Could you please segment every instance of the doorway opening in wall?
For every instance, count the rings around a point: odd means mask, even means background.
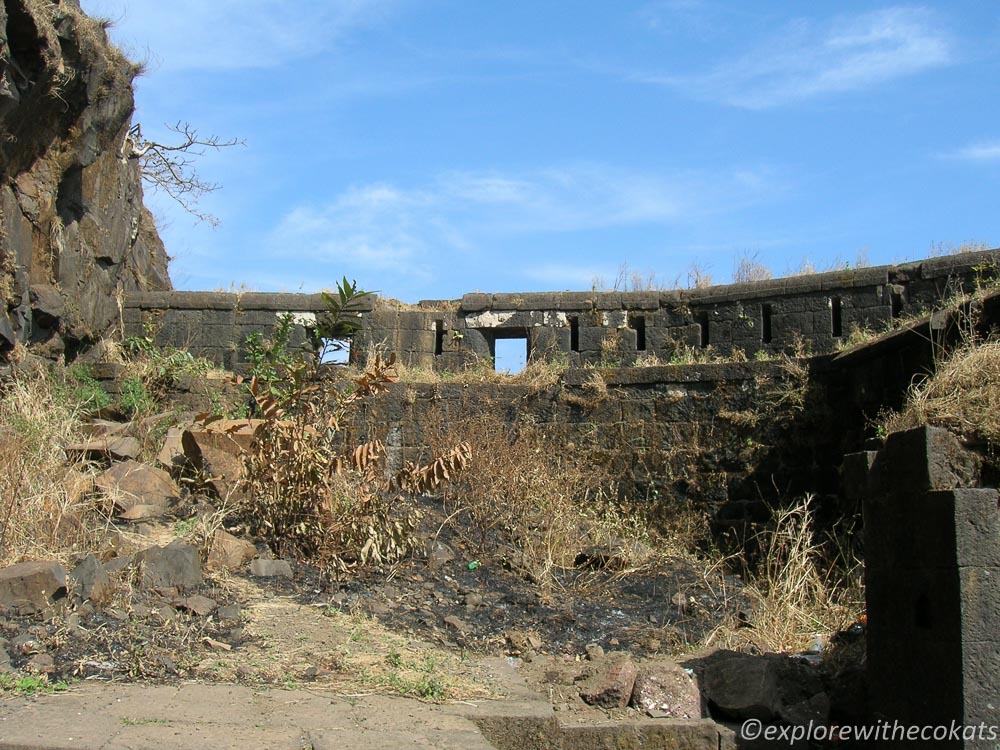
[[[336,341],[340,348],[332,345],[333,340],[323,339],[320,346],[321,360],[321,364],[347,365],[350,360],[350,341]]]
[[[496,372],[505,372],[512,375],[522,372],[526,367],[529,355],[529,347],[527,335],[521,334],[509,336],[497,337],[493,343],[493,352],[494,368]]]

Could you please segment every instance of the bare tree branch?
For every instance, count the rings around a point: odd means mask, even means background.
[[[209,149],[215,150],[245,144],[241,139],[224,140],[217,136],[201,137],[188,122],[179,122],[167,128],[181,136],[181,141],[173,145],[147,140],[143,137],[140,124],[134,125],[125,136],[120,152],[123,161],[138,160],[141,179],[155,190],[162,190],[195,217],[216,226],[219,220],[210,214],[199,210],[198,203],[203,196],[218,189],[220,185],[202,180],[197,173],[194,162]]]

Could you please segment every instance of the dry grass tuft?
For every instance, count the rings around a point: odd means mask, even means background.
[[[576,569],[578,555],[587,548],[614,549],[622,568],[634,569],[649,563],[653,546],[645,521],[617,506],[610,483],[603,469],[529,423],[510,428],[494,414],[486,413],[449,425],[432,442],[445,445],[459,436],[472,446],[472,458],[466,470],[442,489],[441,496],[449,525],[484,553],[501,557],[544,591],[561,586],[560,573]]]
[[[87,498],[89,483],[86,463],[81,460],[68,461],[62,446],[79,438],[81,404],[50,373],[38,371],[29,374],[19,373],[3,385],[0,401],[0,565],[41,558],[64,558],[74,551],[97,548],[102,528],[91,528],[95,514]]]
[[[751,605],[748,627],[742,623],[725,623],[707,637],[703,645],[728,648],[744,648],[751,646],[761,652],[803,651],[815,635],[835,633],[857,620],[864,611],[864,593],[861,563],[840,553],[832,562],[828,553],[816,540],[813,527],[813,512],[809,505],[811,497],[807,496],[791,508],[778,512],[769,527],[758,532],[754,540],[762,550],[759,568],[748,574],[743,594],[749,597]]]
[[[884,424],[884,432],[889,433],[924,425],[944,426],[972,441],[984,442],[994,447],[1000,445],[1000,339],[978,343],[973,341],[958,348],[939,363],[935,374],[912,387],[904,411],[889,417]]]

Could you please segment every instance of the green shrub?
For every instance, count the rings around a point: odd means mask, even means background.
[[[120,395],[118,401],[119,408],[129,417],[133,417],[152,414],[156,410],[157,404],[156,400],[151,396],[143,379],[137,375],[130,375],[122,380],[120,386]]]

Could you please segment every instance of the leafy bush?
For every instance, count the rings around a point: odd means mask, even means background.
[[[353,564],[393,562],[409,553],[414,548],[418,514],[407,494],[432,490],[464,466],[468,459],[468,448],[461,445],[424,466],[409,465],[385,480],[385,450],[380,441],[369,442],[343,457],[336,434],[345,412],[361,398],[381,392],[394,380],[393,359],[374,358],[365,374],[354,380],[355,391],[335,394],[332,409],[317,397],[318,389],[315,383],[300,384],[285,402],[251,381],[250,387],[264,420],[255,431],[254,442],[245,457],[244,498],[236,509],[250,529],[282,553],[315,560],[330,568],[342,570]]]
[[[467,450],[461,445],[425,466],[409,465],[386,480],[384,445],[377,441],[360,446],[349,455],[342,455],[338,433],[343,418],[365,397],[382,392],[397,379],[394,356],[373,355],[364,373],[350,380],[350,387],[324,394],[317,383],[322,361],[327,352],[342,349],[362,325],[353,308],[367,294],[345,278],[338,286],[337,296],[324,294],[327,309],[316,324],[317,351],[313,357],[287,352],[292,325],[291,317],[282,319],[272,341],[257,337],[248,342],[255,373],[248,386],[262,420],[255,432],[253,444],[244,457],[245,470],[237,512],[250,529],[281,553],[316,560],[329,568],[342,570],[353,564],[392,562],[413,550],[418,514],[407,494],[433,489],[467,462]]]
[[[152,414],[156,408],[156,401],[151,397],[143,380],[138,375],[131,375],[123,379],[120,384],[120,392],[118,403],[122,411],[130,418]]]
[[[55,381],[53,385],[55,394],[67,400],[72,406],[83,409],[96,411],[111,405],[111,398],[94,377],[91,370],[87,365],[75,363],[64,370],[62,382]]]

